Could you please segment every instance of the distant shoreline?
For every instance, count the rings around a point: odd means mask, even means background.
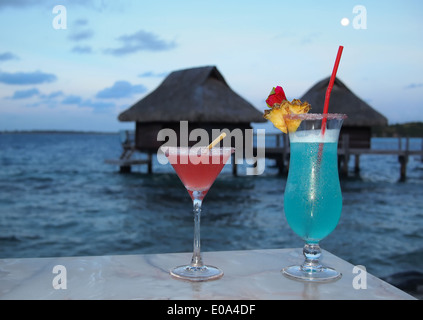
[[[423,137],[423,122],[408,122],[410,123],[396,124],[392,124],[387,126],[381,127],[376,127],[372,128],[372,132],[373,136],[378,137],[414,137],[418,138]]]

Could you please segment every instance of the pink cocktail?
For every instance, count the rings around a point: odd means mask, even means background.
[[[195,196],[198,199],[203,199],[226,163],[232,153],[231,148],[221,149],[219,148],[210,150],[204,149],[191,149],[191,156],[188,149],[175,148],[174,150],[170,150],[167,156],[169,161],[193,200],[194,200],[194,192],[197,192]]]
[[[185,148],[167,147],[163,151],[180,179],[187,190],[193,202],[194,220],[194,247],[193,254],[190,265],[179,266],[171,270],[171,275],[177,278],[194,281],[203,281],[217,279],[223,276],[223,272],[219,268],[203,264],[200,248],[200,219],[202,202],[207,193],[233,152],[235,148]]]

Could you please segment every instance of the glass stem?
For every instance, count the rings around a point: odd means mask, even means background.
[[[200,240],[200,230],[201,210],[202,200],[197,199],[193,200],[194,223],[194,231],[193,254],[191,262],[191,266],[194,267],[203,267],[203,263],[201,253],[201,248],[200,250],[201,245]]]
[[[320,263],[321,251],[320,247],[318,243],[306,243],[303,249],[303,253],[305,257],[305,260],[301,267],[301,268],[304,272],[311,273],[317,272],[321,270],[322,269],[322,265]]]

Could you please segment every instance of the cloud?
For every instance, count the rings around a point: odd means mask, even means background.
[[[44,99],[51,100],[62,96],[65,94],[61,91],[56,91],[54,92],[53,92],[47,95],[43,94],[42,94],[39,96]]]
[[[84,26],[88,25],[88,20],[86,19],[78,19],[74,21],[74,25],[77,26]]]
[[[152,71],[148,71],[138,75],[138,77],[144,78],[143,77],[149,78],[152,77],[164,77],[168,75],[168,72],[156,73]]]
[[[39,71],[31,72],[18,72],[14,73],[2,72],[0,70],[0,83],[12,85],[31,85],[54,82],[58,79],[54,74],[50,74]]]
[[[111,102],[93,101],[89,99],[82,102],[80,105],[81,106],[91,107],[98,110],[99,109],[106,109],[115,107],[115,104]]]
[[[64,96],[64,93],[61,91],[55,91],[48,94],[41,93],[37,88],[31,88],[33,89],[15,91],[14,95],[6,99],[16,100],[32,98],[33,97],[37,97],[38,101],[30,104],[26,104],[27,107],[37,107],[42,105],[46,105],[52,108],[56,107],[58,103],[58,98]]]
[[[0,8],[7,7],[21,7],[33,5],[34,5],[40,2],[36,0],[3,0],[1,1],[0,2]]]
[[[73,47],[71,51],[75,53],[84,54],[88,54],[92,53],[92,48],[89,46],[76,46],[74,47]]]
[[[88,99],[84,99],[78,95],[65,95],[61,90],[52,92],[48,94],[44,94],[35,88],[31,88],[33,89],[15,91],[14,95],[4,99],[14,99],[12,100],[27,99],[33,97],[37,97],[39,100],[31,104],[27,104],[27,106],[32,107],[37,107],[42,105],[46,105],[52,108],[58,107],[60,105],[74,105],[78,107],[88,107],[93,108],[95,112],[108,112],[112,108],[116,107],[115,103]]]
[[[176,47],[176,43],[173,41],[168,42],[159,38],[156,34],[142,30],[130,35],[124,35],[116,39],[123,44],[121,47],[115,48],[110,48],[105,50],[105,53],[111,54],[116,56],[120,56],[133,53],[140,51],[161,51],[170,50]]]
[[[130,83],[126,81],[116,81],[112,87],[103,89],[97,93],[96,98],[107,99],[113,99],[124,98],[129,97],[135,94],[139,94],[143,93],[147,91],[146,87],[142,85],[133,85]]]
[[[423,83],[412,83],[404,87],[404,89],[414,89],[421,88],[423,87]]]
[[[16,91],[12,97],[10,98],[14,100],[31,98],[32,97],[40,94],[39,90],[35,88],[32,89]]]
[[[68,105],[73,104],[80,104],[82,102],[82,98],[79,96],[73,95],[71,95],[66,97],[62,100],[62,104]]]
[[[83,100],[80,96],[74,95],[69,95],[63,99],[61,103],[65,105],[76,105],[79,107],[91,107],[95,109],[106,109],[115,107],[115,104],[111,102],[95,101],[90,100],[92,99]]]
[[[92,30],[82,30],[80,31],[79,31],[70,35],[69,36],[68,38],[73,41],[79,41],[89,39],[93,37],[94,33]]]
[[[74,21],[74,28],[72,28],[73,32],[67,37],[72,41],[77,42],[83,41],[89,39],[93,37],[94,33],[92,30],[88,29],[83,30],[82,28],[87,26],[88,24],[88,20],[84,19],[78,19]],[[79,54],[91,54],[92,52],[92,47],[88,45],[75,45],[71,50],[71,52]]]
[[[10,52],[3,52],[5,53],[0,53],[0,62],[10,60],[18,60],[19,58],[18,56]]]

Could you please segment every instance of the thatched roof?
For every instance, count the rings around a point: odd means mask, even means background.
[[[375,110],[365,102],[358,97],[337,78],[336,77],[330,97],[329,112],[332,113],[340,113],[347,114],[348,118],[344,122],[344,126],[380,126],[387,125],[388,121],[384,116]],[[322,80],[316,84],[303,95],[300,101],[308,101],[311,105],[310,113],[322,113],[323,111],[326,92],[329,83],[330,77],[329,77]]]
[[[206,66],[176,71],[172,72],[157,88],[144,98],[139,101],[127,110],[121,113],[118,118],[121,121],[152,122],[178,122],[182,120],[193,122],[243,123],[260,122],[266,122],[262,115],[256,108],[233,91],[226,82],[222,75],[215,66]]]

